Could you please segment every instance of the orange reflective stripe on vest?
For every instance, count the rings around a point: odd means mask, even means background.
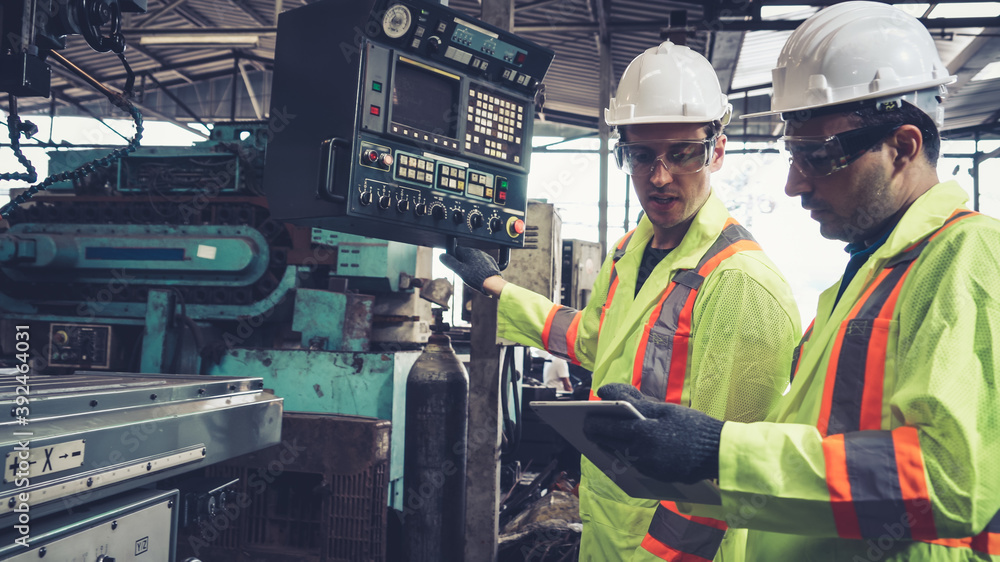
[[[832,348],[817,427],[822,434],[827,483],[838,533],[842,538],[859,539],[878,538],[891,531],[895,539],[931,542],[947,546],[969,548],[989,554],[1000,554],[1000,513],[979,536],[956,539],[938,539],[917,428],[906,425],[890,431],[882,430],[883,393],[889,324],[894,317],[898,297],[909,272],[925,247],[947,227],[976,213],[964,210],[956,212],[936,231],[888,262],[859,300],[841,326]]]
[[[903,426],[892,431],[860,431],[829,436],[823,442],[827,481],[835,522],[839,536],[850,539],[877,538],[891,532],[901,540],[929,540],[937,537],[916,427]],[[899,529],[886,530],[887,524],[894,527],[897,521]]]
[[[642,548],[661,559],[676,562],[709,562],[714,559],[723,539],[727,527],[725,523],[715,519],[685,515],[678,511],[674,502],[662,501],[657,507],[647,534],[641,544]]]
[[[681,403],[687,368],[688,348],[692,327],[693,310],[698,291],[707,276],[723,261],[738,252],[761,249],[747,231],[730,217],[719,236],[702,258],[695,270],[683,270],[676,273],[662,294],[647,323],[637,351],[632,383],[646,395],[673,403]],[[709,562],[715,557],[727,528],[724,522],[708,518],[687,516],[678,512],[675,503],[664,501],[657,508],[646,536],[641,544],[646,551],[664,560],[675,562]]]
[[[705,279],[721,262],[740,251],[761,250],[748,231],[730,217],[719,236],[702,258],[695,270],[682,270],[675,274],[650,316],[638,347],[632,382],[643,394],[672,403],[680,403],[687,369],[688,349],[691,334],[693,310],[698,290]]]
[[[997,513],[984,530],[976,536],[963,538],[951,539],[940,539],[928,541],[927,542],[955,548],[969,548],[975,551],[994,556],[1000,555],[1000,513]]]
[[[575,364],[580,364],[575,354],[578,325],[582,318],[582,311],[559,305],[553,305],[546,319],[541,336],[541,340],[544,348],[553,355],[563,358]],[[627,245],[636,230],[632,230],[625,235],[616,248],[613,256],[608,293],[601,311],[598,334],[602,328],[606,312],[611,303],[618,284],[618,280],[615,265],[625,253]]]
[[[624,256],[628,244],[635,232],[635,228],[624,236],[617,246],[613,255],[611,269],[609,287],[608,292],[602,307],[599,324],[599,333],[603,326],[605,315],[612,301],[618,285],[618,277],[616,269],[617,262]]]
[[[817,427],[823,436],[860,430],[881,429],[881,422],[888,330],[895,312],[897,298],[909,271],[927,244],[947,227],[974,214],[970,211],[960,211],[955,213],[937,230],[890,261],[878,275],[853,308],[841,326],[832,348]]]

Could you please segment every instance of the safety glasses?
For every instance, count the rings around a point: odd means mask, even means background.
[[[710,138],[690,140],[684,139],[665,139],[640,142],[631,142],[619,143],[614,150],[618,166],[629,175],[643,177],[652,175],[658,163],[662,163],[670,174],[690,174],[698,172],[705,168],[710,161],[715,143],[715,136]]]
[[[784,136],[778,139],[784,143],[784,149],[788,152],[790,163],[806,177],[823,177],[847,167],[903,125],[889,123],[855,129],[825,137],[808,137]]]

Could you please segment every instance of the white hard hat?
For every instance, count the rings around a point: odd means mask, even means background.
[[[867,1],[848,1],[825,8],[804,21],[788,38],[772,71],[773,87],[770,111],[744,115],[743,118],[777,114],[802,112],[854,102],[872,101],[890,103],[894,100],[905,100],[917,106],[940,124],[943,119],[943,111],[940,105],[946,92],[945,85],[956,81],[941,61],[933,40],[926,28],[914,17],[891,5]]]
[[[616,126],[651,123],[696,123],[718,121],[728,124],[732,106],[721,90],[717,74],[707,59],[689,48],[665,41],[658,46],[650,48],[635,58],[624,71],[616,93],[605,112],[605,119],[608,125]]]

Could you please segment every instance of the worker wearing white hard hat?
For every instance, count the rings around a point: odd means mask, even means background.
[[[1000,395],[997,391],[1000,360],[1000,222],[967,209],[967,195],[955,181],[939,182],[936,171],[946,87],[953,80],[941,62],[931,36],[919,21],[890,5],[872,2],[844,2],[821,10],[795,30],[785,44],[773,74],[772,112],[785,120],[784,142],[791,164],[784,192],[800,199],[827,238],[846,241],[850,259],[843,277],[820,296],[815,320],[796,351],[793,383],[764,423],[720,422],[692,409],[648,400],[624,384],[603,388],[600,397],[632,401],[648,420],[626,423],[592,415],[584,431],[609,448],[633,450],[638,469],[665,482],[718,477],[722,508],[684,506],[688,516],[711,515],[748,530],[746,559],[766,561],[1000,561]]]
[[[802,331],[790,288],[748,232],[731,217],[722,201],[711,192],[710,176],[723,165],[726,138],[722,131],[732,110],[707,59],[690,49],[667,41],[638,55],[625,71],[605,116],[619,136],[614,155],[621,168],[630,175],[644,214],[636,228],[619,239],[606,257],[587,306],[582,311],[560,306],[539,295],[503,281],[487,254],[466,248],[441,260],[458,272],[468,285],[498,297],[498,331],[502,337],[546,350],[593,371],[593,390],[614,382],[626,383],[655,400],[691,406],[720,419],[747,421],[762,419],[788,383],[792,350]],[[579,559],[592,561],[669,559],[682,555],[713,559],[724,541],[739,543],[739,536],[727,536],[723,521],[688,519],[677,513],[673,503],[628,497],[605,473],[583,458],[579,513],[584,524]]]

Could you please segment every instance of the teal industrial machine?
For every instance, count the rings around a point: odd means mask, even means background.
[[[13,355],[16,326],[30,323],[34,330],[35,372],[57,374],[78,370],[258,377],[284,401],[284,410],[370,416],[393,421],[390,503],[401,507],[405,379],[430,333],[430,301],[447,302],[452,287],[445,280],[430,281],[430,249],[308,227],[293,226],[272,219],[261,189],[264,153],[273,123],[216,125],[209,140],[187,148],[143,148],[113,166],[74,184],[57,185],[15,210],[0,238],[0,333],[6,355]],[[91,157],[90,151],[60,151],[50,154],[50,172],[72,168]]]

